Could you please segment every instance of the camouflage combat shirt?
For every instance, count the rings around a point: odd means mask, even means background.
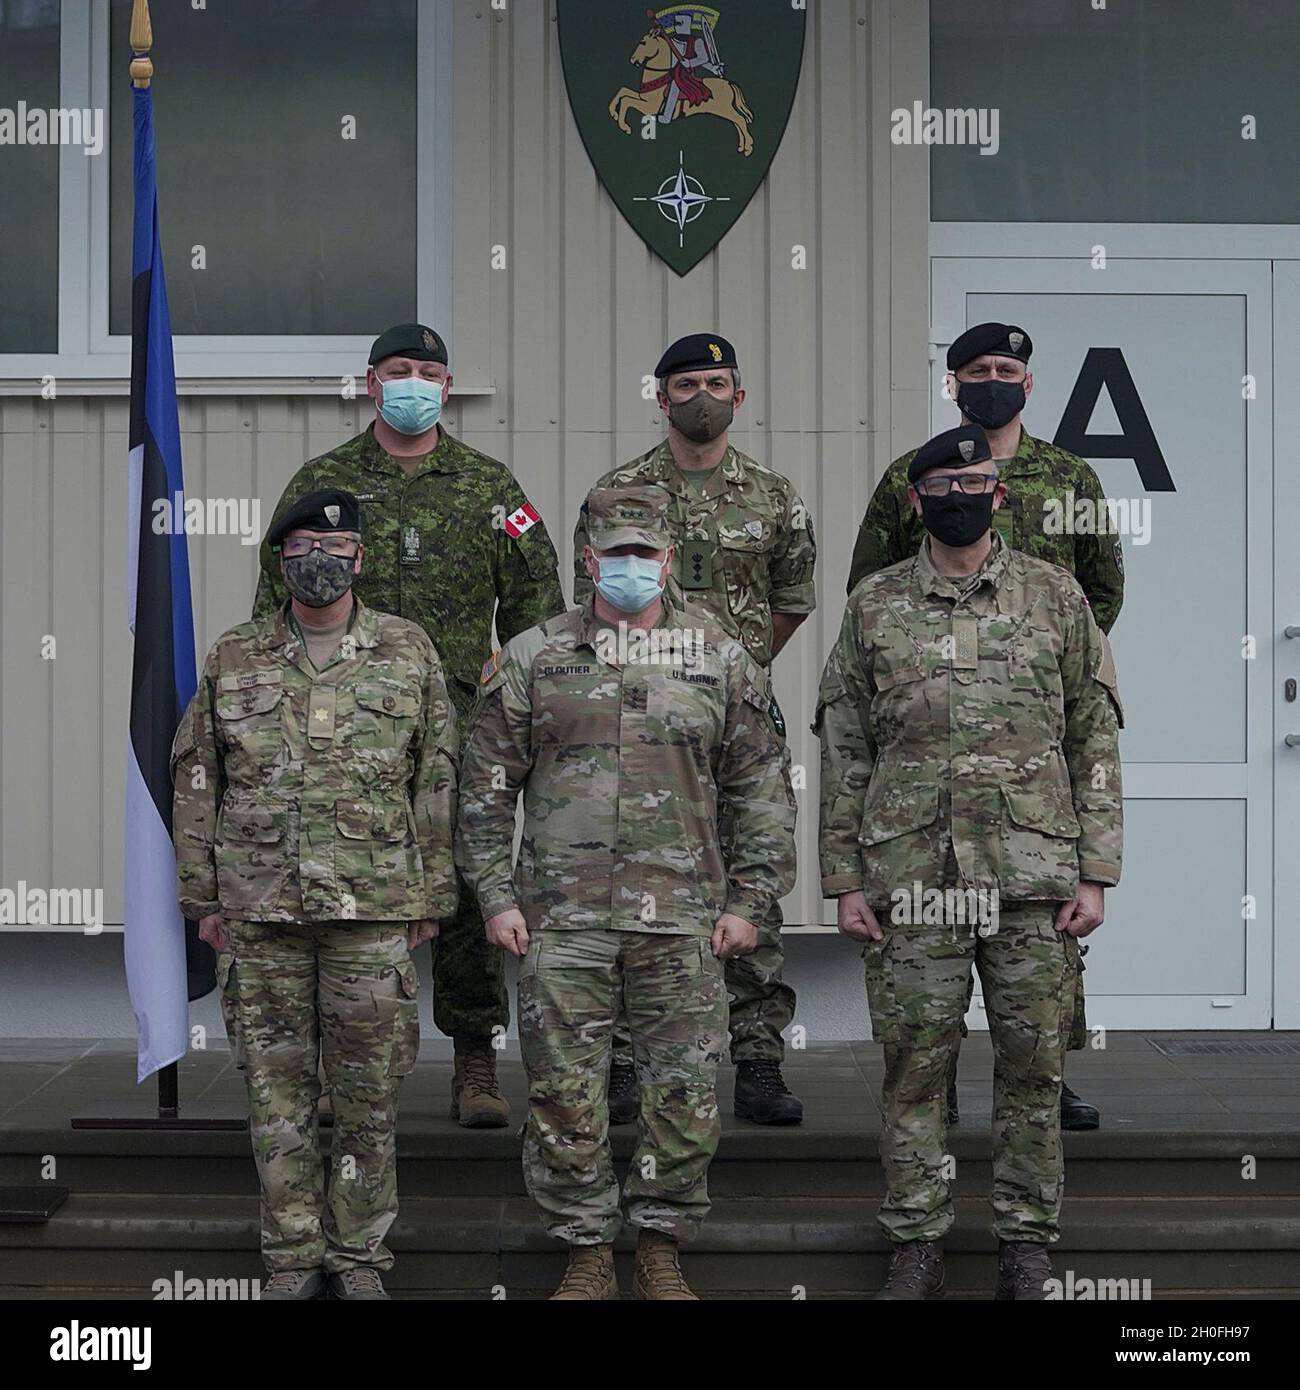
[[[219,911],[235,919],[292,923],[346,920],[384,921],[450,917],[458,904],[451,843],[456,803],[456,721],[435,647],[419,626],[357,603],[351,626],[332,660],[318,672],[288,622],[288,607],[225,632],[208,654],[197,690],[178,727],[172,748],[173,825],[181,909],[193,920]]]
[[[667,440],[645,455],[600,477],[595,487],[658,485],[671,494],[667,520],[677,550],[668,592],[692,622],[707,613],[743,643],[750,656],[766,667],[772,660],[772,613],[809,614],[816,606],[814,576],[816,548],[812,519],[789,480],[730,446],[700,492],[676,464]],[[589,541],[585,514],[580,514],[574,533],[575,603],[587,599],[594,588],[583,566],[583,546]]]
[[[1119,538],[1109,532],[1072,534],[1062,526],[1056,534],[1050,529],[1044,503],[1058,501],[1068,517],[1074,513],[1073,503],[1085,498],[1099,508],[1097,517],[1107,517],[1100,480],[1086,461],[1057,446],[1033,437],[1022,428],[1016,455],[999,463],[1000,478],[1007,486],[1007,496],[993,518],[993,529],[1013,548],[1063,567],[1075,576],[1090,601],[1097,624],[1109,634],[1122,606],[1124,584],[1122,548]],[[926,533],[907,496],[907,470],[917,450],[910,451],[891,463],[875,489],[862,521],[852,557],[848,585],[850,595],[864,577],[916,555]]]
[[[360,498],[365,558],[354,590],[366,605],[416,621],[433,641],[444,664],[451,698],[462,718],[472,708],[480,669],[492,650],[493,614],[501,643],[565,609],[557,557],[544,523],[522,513],[530,504],[508,468],[444,433],[412,477],[376,441],[372,425],[355,438],[303,465],[287,487],[276,508],[276,517],[305,494],[321,489],[342,487]],[[276,612],[288,597],[277,557],[264,540],[254,618]],[[507,531],[506,520],[519,514],[518,536]]]
[[[926,546],[912,559],[873,574],[854,590],[821,681],[814,728],[821,740],[820,858],[825,896],[863,889],[873,907],[890,902],[893,891],[956,886],[998,891],[1001,901],[1070,899],[1081,878],[1107,885],[1118,882],[1121,868],[1122,795],[1117,733],[1122,717],[1109,648],[1076,581],[1059,567],[1009,549],[995,536],[988,561],[972,580],[956,581],[937,574]],[[959,884],[945,881],[952,855]]]
[[[481,696],[465,745],[456,851],[459,870],[475,890],[484,919],[518,906],[532,931],[541,928],[611,928],[708,936],[724,910],[757,924],[794,883],[796,805],[773,716],[769,676],[719,625],[683,614],[666,601],[660,622],[647,639],[661,644],[658,651],[619,650],[617,632],[598,620],[590,601],[514,639],[485,670]],[[728,874],[719,844],[716,812],[723,796],[733,808],[734,827]],[[511,870],[516,800],[523,790],[524,823],[518,870]]]

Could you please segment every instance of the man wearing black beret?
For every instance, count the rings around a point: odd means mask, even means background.
[[[1005,502],[993,515],[994,530],[1012,547],[1065,568],[1079,580],[1102,632],[1110,632],[1122,606],[1124,584],[1122,550],[1118,536],[1102,533],[1074,534],[1044,521],[1057,506],[1072,515],[1074,502],[1088,498],[1100,518],[1108,515],[1100,480],[1086,461],[1053,444],[1032,436],[1022,427],[1021,414],[1035,383],[1028,364],[1034,346],[1028,332],[1016,325],[988,321],[967,329],[948,347],[944,395],[956,402],[964,423],[983,427],[1005,491]],[[852,557],[848,586],[850,595],[864,577],[915,554],[926,532],[907,498],[908,472],[915,450],[891,462],[877,486],[862,521]],[[1066,1129],[1098,1128],[1099,1110],[1062,1086],[1062,1118]],[[1070,1050],[1083,1049],[1087,1040],[1082,977],[1080,973]],[[948,1103],[952,1122],[958,1118],[955,1057]]]
[[[714,617],[766,669],[814,607],[816,547],[812,519],[790,480],[733,447],[727,433],[745,398],[734,346],[716,333],[695,333],[676,340],[662,355],[654,370],[659,405],[668,422],[667,439],[635,460],[598,478],[595,487],[652,487],[666,492],[675,559],[669,585],[674,604]],[[782,921],[779,905],[759,927],[759,944],[753,952],[726,961],[726,981],[730,997],[731,1058],[736,1065],[735,1113],[756,1123],[793,1124],[802,1119],[802,1103],[790,1093],[782,1075],[783,1032],[794,1019],[795,992],[783,979]],[[637,1115],[638,1095],[627,1030],[620,1019],[616,1029],[609,1092],[611,1123],[628,1123]],[[588,536],[586,515],[580,514],[575,529],[575,602],[584,601],[593,588],[581,561]],[[774,703],[774,717],[784,740],[784,724]]]
[[[277,519],[305,493],[331,487],[349,489],[361,499],[367,561],[357,580],[358,595],[370,606],[416,621],[431,638],[445,664],[451,698],[463,722],[470,714],[483,666],[492,656],[493,621],[501,643],[565,610],[556,554],[543,521],[507,468],[448,434],[439,420],[453,382],[446,342],[432,327],[406,322],[382,332],[371,349],[365,382],[376,416],[361,434],[304,465],[290,481],[276,509]],[[434,1024],[455,1041],[452,1115],[469,1128],[507,1125],[509,1108],[497,1082],[492,1039],[508,1025],[508,1006],[501,953],[488,943],[471,893],[462,890],[460,908],[434,945]],[[263,616],[281,607],[287,596],[276,556],[264,542],[254,616]]]
[[[850,595],[840,633],[823,673],[814,725],[822,744],[819,846],[823,893],[837,900],[837,927],[862,947],[873,1037],[885,1051],[880,1152],[889,1190],[877,1218],[894,1251],[881,1299],[919,1301],[944,1289],[942,1240],[954,1223],[943,1093],[970,996],[973,967],[980,972],[994,1056],[992,1229],[999,1242],[997,1299],[1045,1301],[1053,1274],[1047,1248],[1058,1239],[1064,1174],[1060,1099],[1063,1052],[1071,1023],[1081,940],[1105,920],[1104,890],[1121,878],[1123,809],[1118,737],[1122,715],[1110,651],[1078,582],[1061,567],[1007,547],[992,524],[1007,495],[983,429],[967,424],[928,441],[908,463],[906,496],[927,535],[915,555],[866,577]]]

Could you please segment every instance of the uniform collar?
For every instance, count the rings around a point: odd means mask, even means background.
[[[291,599],[287,599],[276,613],[268,643],[269,649],[282,649],[284,659],[291,664],[300,665],[315,676],[315,667],[310,665],[303,641],[299,639],[290,623]],[[353,638],[358,648],[371,649],[379,644],[378,613],[366,606],[354,593],[354,614],[346,635]]]
[[[1044,467],[1045,461],[1042,453],[1043,443],[1028,432],[1022,424],[1018,445],[1015,452],[1009,459],[1003,460],[1004,471],[1018,475]]]
[[[376,471],[405,479],[427,471],[453,473],[462,469],[468,448],[450,435],[439,423],[439,444],[423,457],[414,473],[408,474],[399,461],[380,446],[375,436],[373,420],[359,438],[361,449],[361,462]]]
[[[588,646],[603,660],[608,654],[608,638],[599,641],[599,634],[610,631],[610,625],[598,617],[595,612],[595,596],[593,591],[582,605],[576,640],[578,645]],[[661,614],[653,629],[667,628],[678,625],[682,615],[665,590],[661,604]]]
[[[690,500],[696,493],[686,473],[681,469],[673,455],[666,438],[647,458],[646,476],[648,481],[659,483],[676,495]],[[729,444],[717,468],[711,473],[703,490],[704,498],[720,497],[733,485],[744,481],[746,473],[743,457],[733,445]]]
[[[995,590],[1003,583],[1009,565],[1010,551],[996,531],[992,531],[992,547],[982,567],[967,579],[956,579],[940,574],[934,566],[930,554],[930,542],[928,534],[916,555],[914,575],[924,594],[958,599],[988,584]]]

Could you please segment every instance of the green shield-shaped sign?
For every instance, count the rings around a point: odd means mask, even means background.
[[[791,0],[719,0],[715,6],[690,3],[646,6],[646,0],[557,0],[561,54],[571,107],[596,172],[624,216],[655,253],[683,276],[714,248],[739,217],[762,182],[783,137],[801,73],[806,10]]]

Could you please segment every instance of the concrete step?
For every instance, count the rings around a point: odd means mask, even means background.
[[[255,1195],[257,1182],[246,1131],[135,1131],[0,1128],[0,1185],[28,1185],[52,1179],[80,1193]],[[1300,1134],[1272,1132],[1177,1133],[1128,1129],[1065,1135],[1069,1194],[1079,1197],[1300,1197]],[[773,1129],[737,1124],[727,1129],[709,1175],[714,1197],[880,1197],[885,1190],[874,1131],[801,1127]],[[398,1126],[400,1187],[410,1198],[523,1196],[518,1130],[466,1131],[448,1120],[426,1119]],[[975,1196],[989,1191],[992,1182],[988,1128],[968,1124],[949,1135],[959,1191]],[[618,1165],[630,1160],[635,1139],[632,1126],[612,1130],[612,1148]],[[1255,1159],[1255,1177],[1244,1178],[1244,1156]],[[328,1154],[330,1130],[324,1130],[323,1147]]]
[[[46,1225],[0,1227],[0,1287],[12,1292],[25,1288],[110,1288],[142,1294],[180,1269],[186,1278],[259,1278],[257,1203],[250,1196],[75,1194]],[[1257,1291],[1300,1288],[1300,1200],[1270,1197],[1138,1199],[1070,1197],[1065,1204],[1063,1238],[1052,1253],[1059,1277],[1150,1280],[1153,1294],[1183,1291]],[[744,1291],[776,1297],[860,1294],[879,1285],[887,1262],[887,1246],[874,1222],[874,1199],[825,1198],[721,1200],[687,1255],[690,1277],[703,1292]],[[552,1288],[563,1267],[563,1249],[545,1235],[527,1198],[406,1197],[389,1242],[399,1259],[391,1281],[395,1291],[511,1297]],[[996,1250],[984,1198],[957,1198],[958,1221],[945,1243],[953,1293],[980,1295],[992,1290]],[[628,1265],[631,1235],[621,1240],[620,1264]]]

